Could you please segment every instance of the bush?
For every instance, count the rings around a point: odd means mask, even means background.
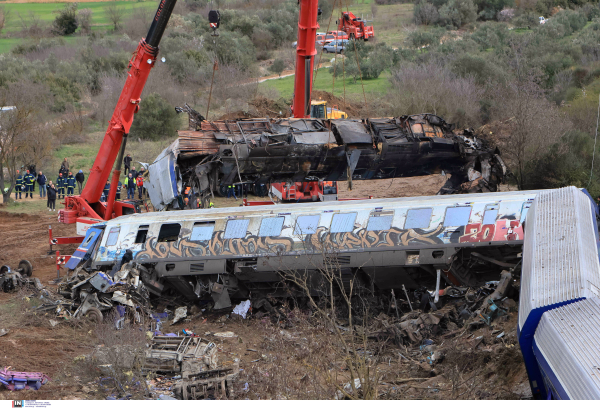
[[[129,135],[146,140],[158,140],[175,136],[179,125],[179,119],[173,107],[163,98],[158,93],[154,93],[142,99],[140,106],[140,111],[136,114]]]
[[[78,27],[77,10],[77,3],[67,3],[63,9],[59,11],[57,16],[54,21],[53,26],[53,32],[59,35],[69,35],[74,33]]]
[[[285,64],[283,60],[279,59],[275,59],[273,63],[269,68],[269,71],[281,76],[281,74],[285,68]]]
[[[451,26],[456,28],[460,28],[464,25],[475,22],[477,18],[477,10],[472,0],[451,0],[439,9],[439,20],[442,25]]]
[[[431,46],[439,45],[441,38],[444,33],[444,30],[431,30],[425,31],[417,30],[410,33],[407,37],[407,41],[409,45],[416,49],[423,48]]]
[[[484,20],[491,20],[496,19],[499,12],[506,8],[511,8],[514,4],[514,0],[475,0],[475,3],[477,10],[478,17]]]
[[[216,46],[212,41],[207,42],[206,46],[207,50],[215,53],[221,64],[236,65],[243,69],[248,69],[256,59],[256,51],[254,46],[248,37],[235,32],[223,31],[220,35]]]
[[[413,12],[413,20],[415,24],[420,25],[431,25],[437,23],[439,19],[439,14],[437,8],[431,3],[425,0],[422,0],[415,4]]]

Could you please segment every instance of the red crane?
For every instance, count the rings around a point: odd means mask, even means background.
[[[294,118],[310,118],[312,85],[315,55],[317,55],[316,44],[316,33],[319,26],[317,20],[319,13],[318,0],[300,0],[300,6],[298,28],[297,52],[295,75],[294,95],[292,109]],[[324,183],[316,181],[308,182],[284,183],[271,183],[271,192],[283,200],[317,200],[325,194],[337,194],[337,182]]]
[[[115,202],[116,193],[128,134],[135,114],[139,109],[140,97],[149,74],[155,63],[159,48],[159,44],[177,0],[161,0],[151,26],[146,37],[141,40],[129,63],[129,69],[124,87],[122,91],[84,189],[80,196],[71,196],[65,198],[65,209],[59,211],[59,218],[62,223],[75,223],[79,217],[87,217],[98,220],[108,220],[118,216],[135,212],[135,208],[133,204],[125,202]],[[112,173],[111,187],[106,203],[99,202],[101,195],[112,168],[117,159],[115,168]]]

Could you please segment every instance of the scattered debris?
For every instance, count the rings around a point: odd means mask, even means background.
[[[184,378],[175,385],[174,389],[174,393],[177,399],[188,400],[197,400],[211,398],[235,398],[233,385],[239,374],[239,360],[235,359],[233,367],[216,369],[202,372]]]
[[[26,260],[21,260],[19,263],[19,267],[13,271],[8,265],[4,265],[0,266],[0,288],[5,292],[11,292],[21,287],[30,286],[39,291],[43,290],[43,286],[38,278],[31,278],[33,268],[30,262]]]
[[[42,373],[36,372],[23,372],[9,371],[7,367],[0,371],[0,383],[6,387],[7,389],[11,391],[27,389],[38,390],[45,384],[50,381],[49,377]]]
[[[4,329],[0,329],[0,337],[4,336],[10,332],[10,330],[6,329],[2,328]]]
[[[241,316],[244,319],[246,319],[246,316],[251,307],[251,303],[250,300],[246,300],[237,305],[233,310],[232,313],[233,314]]]
[[[231,338],[236,337],[238,336],[234,333],[230,331],[226,331],[228,332],[222,332],[214,333],[213,336],[218,337],[227,338]]]
[[[214,369],[217,367],[217,362],[216,345],[212,342],[202,341],[202,338],[195,336],[154,336],[150,347],[146,352],[146,360],[145,369],[161,372],[180,373],[184,376],[203,371]]]
[[[187,317],[187,307],[180,307],[175,310],[175,316],[172,323],[173,325]]]

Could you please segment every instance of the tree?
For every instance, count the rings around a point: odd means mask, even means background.
[[[439,19],[441,24],[448,26],[452,26],[456,28],[460,28],[464,25],[475,22],[477,18],[477,9],[472,0],[451,0],[439,9]]]
[[[56,34],[66,36],[74,33],[78,27],[77,10],[77,3],[67,3],[63,9],[59,11],[57,16],[54,21],[53,26],[53,30]]]
[[[91,29],[92,15],[93,13],[91,9],[87,8],[80,10],[77,15],[77,19],[82,31],[83,31],[87,34],[91,34]]]
[[[415,24],[420,25],[431,25],[436,23],[439,19],[439,14],[437,8],[431,3],[425,0],[422,0],[415,4],[413,12],[413,20]]]
[[[14,108],[0,112],[0,186],[2,186],[3,202],[7,203],[14,188],[16,170],[23,164],[38,164],[51,153],[51,141],[43,127],[42,110],[43,101],[48,94],[47,90],[42,86],[28,82],[18,82],[9,85],[5,88],[0,88],[0,106]],[[9,182],[9,187],[4,191],[5,181]],[[8,176],[8,180],[5,179],[5,172]]]
[[[113,26],[114,31],[118,31],[119,28],[123,19],[123,9],[117,6],[116,0],[114,0],[104,8],[106,16]]]
[[[279,59],[275,59],[273,63],[269,68],[269,71],[278,74],[279,77],[281,77],[281,74],[285,68],[285,64],[283,60]]]
[[[1,34],[4,27],[9,20],[10,16],[10,9],[6,9],[3,5],[0,8],[0,34]]]
[[[146,140],[158,140],[162,138],[175,136],[179,125],[179,118],[171,105],[162,97],[158,93],[154,93],[142,99],[140,106],[140,111],[135,116],[130,132],[131,135]]]

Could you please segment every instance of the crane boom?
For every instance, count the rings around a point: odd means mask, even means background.
[[[159,5],[146,38],[141,40],[129,63],[129,69],[125,83],[115,109],[84,189],[80,196],[66,197],[65,204],[66,210],[61,210],[63,214],[63,221],[68,223],[75,222],[75,218],[81,216],[107,220],[123,214],[124,207],[134,208],[131,204],[119,202],[115,203],[116,190],[120,174],[120,168],[128,134],[135,114],[139,109],[140,97],[149,74],[155,63],[159,48],[159,44],[177,0],[162,0]],[[105,184],[118,155],[119,160],[113,173],[111,188],[106,205],[99,202]],[[64,216],[65,212],[71,216]]]
[[[293,108],[293,116],[296,118],[306,118],[310,117],[310,98],[312,87],[312,79],[314,63],[314,57],[317,53],[315,45],[316,39],[316,33],[319,26],[317,21],[318,13],[318,0],[300,0],[300,7],[298,27],[297,55],[295,73],[295,78]]]

